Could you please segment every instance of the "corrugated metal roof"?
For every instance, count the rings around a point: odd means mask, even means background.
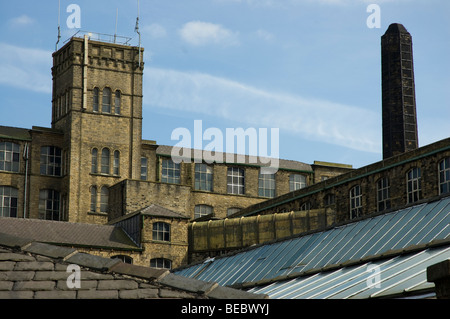
[[[215,281],[222,285],[234,285],[286,277],[287,276],[308,274],[304,272],[318,272],[325,267],[337,266],[342,268],[344,263],[357,262],[375,256],[381,256],[389,252],[400,251],[412,246],[424,245],[437,240],[450,239],[450,196],[436,201],[410,207],[390,213],[373,217],[324,231],[265,245],[196,265],[177,271],[178,274],[207,281]]]
[[[420,252],[352,266],[338,269],[334,271],[322,272],[309,276],[304,276],[289,280],[276,282],[260,287],[251,288],[248,292],[266,294],[275,299],[362,299],[407,296],[420,292],[425,292],[434,288],[434,284],[427,281],[426,268],[450,257],[450,246],[442,248],[426,249]]]

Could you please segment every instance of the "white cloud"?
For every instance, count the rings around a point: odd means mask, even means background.
[[[220,25],[206,22],[196,21],[192,21],[185,24],[180,30],[180,35],[183,40],[188,43],[192,45],[198,46],[210,44],[218,44],[226,46],[233,45],[237,45],[239,42],[238,37],[238,33],[229,30]]]
[[[256,31],[256,35],[260,38],[266,41],[270,41],[274,39],[274,35],[271,33],[265,30],[260,29]]]
[[[379,153],[380,145],[379,130],[380,124],[380,114],[359,108],[319,99],[314,99],[282,93],[265,91],[237,82],[200,73],[191,73],[155,68],[147,69],[144,91],[144,103],[148,103],[153,107],[184,111],[210,115],[225,119],[241,121],[254,127],[263,128],[276,128],[312,140],[325,142],[368,152]]]
[[[165,28],[158,24],[154,23],[150,25],[148,25],[143,27],[142,30],[144,34],[147,34],[153,38],[163,38],[167,36],[167,32]]]
[[[52,65],[52,52],[38,49],[24,48],[3,43],[0,43],[0,85],[4,85],[44,93],[51,93],[52,89],[51,67]]]
[[[34,20],[25,14],[18,17],[10,19],[10,24],[15,27],[26,26],[28,26],[34,23]]]

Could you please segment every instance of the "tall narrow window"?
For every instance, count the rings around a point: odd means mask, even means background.
[[[111,113],[111,89],[109,88],[105,88],[103,89],[102,104],[102,112],[105,113]]]
[[[95,174],[98,173],[98,150],[95,148],[93,148],[91,154],[91,173]]]
[[[439,188],[440,194],[450,193],[450,157],[448,157],[439,162]]]
[[[306,178],[304,175],[298,174],[293,174],[289,176],[289,184],[290,190],[291,192],[302,188],[306,187]]]
[[[93,93],[93,112],[98,112],[99,110],[99,90],[98,88],[94,88]]]
[[[275,174],[262,174],[260,171],[259,176],[259,196],[263,197],[267,197],[271,198],[275,197]]]
[[[170,224],[162,222],[157,222],[153,224],[153,229],[152,236],[153,240],[158,241],[170,241]]]
[[[390,202],[390,188],[389,179],[385,177],[386,178],[380,178],[377,183],[377,195],[378,211],[382,211],[390,208],[391,207]]]
[[[96,186],[92,186],[91,189],[91,200],[90,211],[92,212],[96,212],[97,210],[97,188]]]
[[[19,172],[20,165],[20,148],[19,144],[8,142],[0,142],[0,171]]]
[[[109,212],[108,211],[109,204],[109,189],[107,186],[103,186],[101,189],[100,200],[100,212],[105,213]]]
[[[105,148],[102,150],[101,161],[101,173],[104,174],[110,174],[110,153],[109,149]]]
[[[416,167],[407,172],[407,193],[408,203],[413,203],[417,201],[422,198],[421,192],[422,194],[421,185],[421,169]]]
[[[55,190],[41,190],[39,197],[39,218],[45,220],[61,221],[60,198],[60,193]]]
[[[229,169],[228,167],[227,182],[227,192],[230,194],[241,194],[241,195],[245,193],[245,181],[244,170],[239,168],[234,167],[230,167]]]
[[[362,197],[361,188],[358,184],[350,190],[350,219],[352,219],[356,218],[360,216],[362,212]]]
[[[62,152],[60,148],[52,146],[41,147],[41,152],[40,161],[41,159],[40,168],[40,172],[42,175],[57,176],[61,176],[62,172]]]
[[[195,190],[212,191],[213,189],[213,168],[205,164],[198,163],[196,164],[195,165]]]
[[[148,161],[146,157],[141,157],[141,172],[140,176],[141,180],[147,180],[148,176]]]
[[[118,89],[115,93],[115,113],[116,115],[120,115],[121,113],[121,93]]]
[[[180,165],[179,163],[175,163],[170,159],[163,159],[162,162],[162,176],[161,181],[167,183],[180,184]]]
[[[194,218],[198,218],[204,216],[211,215],[213,212],[213,207],[206,205],[196,205],[194,211]]]
[[[119,151],[115,151],[114,154],[113,172],[113,174],[117,176],[120,175],[120,153]]]
[[[0,189],[0,217],[10,217],[14,218],[19,216],[17,216],[18,204],[18,189],[6,186],[1,186]]]

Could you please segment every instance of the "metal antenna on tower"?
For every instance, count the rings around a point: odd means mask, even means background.
[[[137,17],[136,21],[135,32],[138,33],[139,39],[139,68],[141,65],[141,34],[139,28],[139,23],[140,7],[139,0],[137,0]]]
[[[118,16],[118,7],[116,10],[116,19],[115,28],[114,39],[114,43],[116,43],[117,32]]]
[[[56,52],[58,49],[58,45],[60,41],[61,36],[60,27],[60,0],[58,2],[58,33],[56,45]]]

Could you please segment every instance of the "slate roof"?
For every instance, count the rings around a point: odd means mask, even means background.
[[[28,129],[13,127],[4,126],[0,126],[0,138],[4,138],[20,140],[31,141],[31,137],[30,130]]]
[[[29,238],[36,241],[47,243],[77,247],[85,247],[100,248],[120,250],[138,250],[139,248],[130,238],[122,228],[109,225],[100,225],[64,222],[16,218],[0,218],[0,232],[15,236]]]
[[[163,299],[167,298],[188,299],[266,299],[267,295],[258,295],[235,289],[220,286],[214,282],[208,282],[182,277],[174,274],[167,270],[144,267],[127,264],[117,259],[104,258],[80,252],[72,248],[50,245],[23,238],[0,233],[0,299]],[[74,282],[68,277],[74,274],[67,266],[76,265],[80,267],[80,287],[73,287],[70,283]]]
[[[224,153],[218,152],[218,157],[222,159],[222,162],[230,164],[234,163],[239,164],[259,166],[263,167],[269,165],[265,161],[261,161],[261,159],[264,159],[270,163],[270,158],[268,158],[244,155],[244,161],[242,162],[238,159],[236,154],[228,153]],[[279,168],[281,169],[297,171],[308,172],[313,172],[312,166],[308,164],[296,161],[291,160],[279,159]],[[167,156],[171,156],[174,147],[165,145],[159,145],[156,151],[158,155]],[[190,159],[194,159],[195,150],[187,148],[186,150],[188,154],[191,154]],[[233,157],[233,160],[231,162],[227,162],[227,155]]]

